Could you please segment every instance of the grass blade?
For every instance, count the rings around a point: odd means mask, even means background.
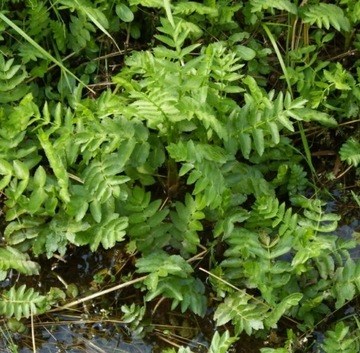
[[[0,11],[0,19],[2,20],[11,27],[30,44],[34,47],[45,57],[49,60],[53,62],[63,70],[71,76],[88,89],[93,93],[95,93],[93,90],[82,81],[68,69],[58,60],[54,57],[37,43],[12,21],[6,16],[2,13]]]

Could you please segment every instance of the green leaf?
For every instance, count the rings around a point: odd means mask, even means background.
[[[360,161],[360,143],[355,138],[351,137],[342,145],[339,152],[341,160],[346,162],[350,165],[352,165],[356,167],[359,165]]]
[[[55,149],[50,141],[49,136],[40,128],[37,136],[38,136],[39,140],[48,160],[53,171],[58,181],[58,184],[60,188],[60,196],[65,203],[70,202],[70,195],[68,189],[68,175],[64,164],[60,157],[59,153]]]
[[[106,212],[99,223],[93,226],[88,228],[81,232],[81,228],[74,236],[74,242],[83,245],[90,244],[90,248],[93,252],[97,250],[100,244],[106,249],[111,248],[115,246],[116,242],[121,242],[124,240],[126,233],[126,229],[128,226],[128,217],[120,217],[119,214]]]
[[[303,297],[303,293],[293,293],[282,299],[280,303],[275,306],[275,307],[269,314],[265,321],[267,327],[276,328],[278,322],[283,315],[293,306],[294,306],[298,305],[300,301]]]
[[[299,108],[301,109],[296,109],[293,113],[299,118],[305,121],[315,121],[327,127],[333,128],[338,126],[338,124],[335,118],[326,113],[307,108]]]
[[[297,9],[296,5],[292,3],[288,0],[252,0],[251,5],[251,11],[254,12],[260,12],[264,10],[271,9],[285,10],[295,15],[297,15]]]
[[[40,266],[36,263],[30,260],[29,256],[25,253],[23,253],[12,247],[8,246],[5,248],[0,248],[0,270],[5,270],[14,269],[19,272],[28,275],[39,275]]]
[[[115,10],[117,15],[122,21],[127,22],[132,22],[134,19],[134,15],[130,8],[124,4],[122,3],[118,4],[117,3]]]
[[[36,170],[34,174],[33,182],[36,187],[39,188],[43,188],[46,183],[47,176],[45,171],[43,167],[41,166],[39,166]]]
[[[33,191],[32,192],[29,198],[28,207],[29,212],[30,214],[34,214],[39,211],[39,210],[41,206],[45,201],[47,197],[47,195],[44,189],[42,188],[38,188]]]
[[[330,29],[330,25],[334,27],[338,31],[342,30],[347,32],[350,31],[350,23],[347,17],[345,17],[343,10],[338,6],[334,4],[322,3],[311,5],[306,7],[303,15],[303,19],[304,23],[308,23],[312,24],[316,23],[319,28],[325,27],[326,29]]]
[[[241,45],[237,45],[235,48],[236,51],[239,56],[244,60],[248,61],[253,60],[256,56],[256,52],[252,49],[248,47]]]
[[[2,298],[0,302],[0,313],[5,316],[9,318],[14,317],[19,320],[24,317],[29,319],[30,315],[35,315],[43,313],[46,309],[50,309],[47,305],[46,297],[37,292],[32,288],[27,288],[25,284],[18,288],[12,287],[10,290],[2,292]]]
[[[253,129],[252,133],[255,149],[260,156],[262,156],[265,147],[264,145],[264,141],[263,130],[259,129]]]
[[[250,300],[250,296],[243,292],[236,292],[227,296],[223,302],[217,308],[214,315],[217,325],[223,325],[231,321],[235,328],[235,334],[237,335],[245,331],[249,336],[254,330],[264,329],[264,322],[268,308],[260,302],[256,304]]]
[[[239,339],[236,337],[231,337],[229,332],[227,329],[221,336],[218,331],[216,331],[212,338],[211,342],[208,353],[227,353],[231,345]]]
[[[12,166],[8,161],[4,159],[0,159],[0,174],[3,175],[7,175],[12,176],[13,171],[13,167]]]
[[[18,160],[14,160],[13,162],[14,172],[15,177],[19,179],[28,180],[29,178],[29,170],[25,163],[22,162]]]

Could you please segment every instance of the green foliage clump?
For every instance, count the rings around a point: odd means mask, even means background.
[[[151,302],[160,297],[171,301],[170,307],[204,316],[207,311],[207,296],[210,291],[217,303],[212,317],[218,326],[231,324],[233,335],[215,332],[209,352],[226,352],[242,333],[266,335],[285,317],[296,323],[299,331],[313,331],[319,323],[358,296],[360,264],[350,257],[349,250],[355,247],[355,241],[341,239],[335,233],[341,216],[327,210],[326,203],[318,197],[317,177],[305,131],[330,131],[359,114],[358,62],[349,67],[331,59],[323,60],[329,46],[339,36],[345,39],[346,50],[359,45],[359,38],[350,34],[359,20],[354,14],[359,7],[347,0],[331,4],[319,1],[299,4],[288,1],[254,1],[236,4],[225,0],[197,2],[187,1],[108,1],[62,0],[54,3],[45,1],[21,3],[25,7],[17,11],[17,2],[9,2],[0,13],[1,42],[0,55],[0,188],[6,225],[4,231],[5,247],[0,248],[0,278],[4,280],[11,269],[25,275],[37,275],[41,269],[35,260],[40,256],[65,256],[73,247],[86,246],[93,252],[122,244],[128,254],[135,255],[131,274],[146,274],[138,288],[144,292],[144,302]],[[1,291],[0,314],[18,320],[45,312],[65,299],[65,293],[53,289],[45,294],[24,285]],[[322,346],[324,351],[353,351],[359,347],[345,323],[341,322],[328,329]],[[356,169],[360,161],[358,135],[339,142],[339,158]],[[124,321],[140,333],[146,306],[123,305]],[[196,263],[201,257],[206,259],[209,281],[205,282]],[[264,15],[288,21],[286,26],[272,26],[264,21]],[[291,346],[289,333],[287,348],[263,348],[261,352],[285,352]],[[138,40],[139,48],[150,40],[143,51],[128,47],[132,39]],[[125,57],[107,66],[112,53]],[[125,38],[125,52],[120,50],[118,38]],[[295,139],[299,132],[301,144]]]

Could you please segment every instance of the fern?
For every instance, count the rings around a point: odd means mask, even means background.
[[[169,245],[170,241],[170,235],[168,231],[171,227],[170,223],[164,221],[170,211],[167,209],[161,209],[162,200],[156,200],[151,203],[151,194],[142,188],[136,186],[130,191],[128,199],[124,202],[119,204],[119,211],[123,214],[128,216],[129,226],[127,230],[127,234],[130,238],[131,242],[129,248],[134,247],[146,254]]]
[[[350,73],[346,71],[340,63],[336,63],[335,67],[334,68],[333,66],[331,71],[325,70],[323,71],[324,75],[324,77],[330,84],[334,85],[337,90],[351,90],[354,85],[353,77],[352,77]]]
[[[60,212],[55,216],[54,216],[48,224],[39,224],[37,227],[34,223],[32,231],[37,231],[38,233],[32,247],[35,254],[38,255],[45,253],[49,259],[56,253],[59,253],[62,257],[65,253],[69,243],[77,244],[76,238],[77,232],[83,232],[90,228],[90,224],[86,222],[77,222],[68,216]],[[11,237],[13,239],[18,233],[13,233]],[[22,235],[26,235],[25,231]]]
[[[84,181],[84,185],[92,197],[95,202],[104,203],[111,197],[119,198],[121,197],[125,197],[122,192],[120,186],[130,180],[130,178],[124,175],[118,175],[124,170],[121,161],[121,156],[117,153],[113,153],[91,161],[82,174],[82,178]]]
[[[10,290],[2,292],[2,297],[0,303],[0,313],[5,316],[9,318],[14,317],[18,320],[24,317],[28,318],[32,315],[36,315],[44,312],[49,309],[46,297],[37,292],[33,288],[29,288],[28,289],[26,285],[22,285],[18,288],[12,287]]]
[[[6,61],[3,55],[0,52],[0,93],[1,91],[0,99],[0,103],[7,103],[19,100],[24,97],[28,90],[26,86],[23,82],[28,75],[23,65],[19,65],[14,64],[14,58],[10,59]]]
[[[14,269],[20,273],[28,275],[38,275],[39,273],[40,266],[36,263],[30,260],[29,256],[12,247],[8,246],[5,248],[0,248],[0,271],[6,271],[10,269]]]
[[[121,320],[123,323],[128,324],[132,332],[139,334],[143,331],[144,327],[142,323],[143,318],[145,314],[145,306],[141,306],[134,303],[130,304],[132,305],[127,305],[125,304],[121,306],[121,310],[124,314]]]
[[[40,42],[43,38],[49,34],[49,11],[45,6],[44,2],[37,2],[35,6],[32,6],[29,10],[28,14],[29,18],[27,34],[37,41]]]
[[[213,94],[223,96],[223,93],[239,93],[244,91],[244,88],[236,85],[236,83],[240,83],[240,79],[244,76],[238,73],[239,71],[244,65],[240,64],[241,60],[241,56],[236,52],[228,52],[227,48],[221,43],[217,43],[209,46],[206,53],[210,70],[209,73],[209,87],[214,87]]]
[[[67,33],[65,24],[58,21],[50,21],[50,27],[52,32],[52,36],[54,39],[57,47],[60,52],[64,52],[64,51],[66,47],[66,35]]]
[[[264,328],[264,318],[268,310],[267,306],[257,302],[244,292],[236,292],[227,296],[223,303],[219,305],[214,315],[217,325],[223,325],[231,321],[234,326],[236,336],[244,331],[250,336],[255,331],[260,330]]]
[[[335,242],[335,237],[330,235],[324,235],[320,238],[316,236],[318,232],[329,233],[336,229],[338,216],[333,214],[324,214],[321,202],[317,201],[303,200],[301,205],[306,208],[303,216],[292,214],[292,209],[286,209],[285,204],[279,204],[278,200],[261,196],[254,204],[252,211],[248,213],[244,211],[231,212],[227,221],[219,222],[216,234],[220,231],[224,231],[224,238],[229,247],[224,253],[225,258],[220,265],[224,272],[224,277],[239,285],[244,285],[248,288],[258,288],[261,292],[263,297],[270,305],[274,305],[286,294],[291,295],[294,278],[291,280],[293,273],[301,274],[304,265],[312,261],[316,263],[318,276],[328,280],[334,272],[334,262],[327,258],[334,255],[337,257],[341,256],[340,248]],[[236,220],[242,222],[244,226],[234,225]],[[291,263],[285,259],[292,259]]]
[[[232,206],[239,205],[245,201],[248,195],[253,195],[257,198],[264,196],[270,198],[274,198],[274,189],[271,184],[266,181],[263,175],[258,168],[236,161],[230,161],[221,168],[225,179],[225,183],[226,187],[230,188],[233,199]]]
[[[342,320],[335,325],[334,329],[328,330],[325,336],[324,341],[321,346],[325,353],[336,353],[340,352],[345,353],[356,353],[359,349],[358,334],[357,330],[353,333],[349,331],[350,327],[346,325]]]
[[[205,15],[214,16],[218,15],[218,11],[212,7],[207,6],[203,4],[191,1],[187,1],[189,2],[182,2],[175,4],[173,12],[175,14],[187,15],[187,16],[193,13],[197,13],[201,15]]]
[[[107,208],[103,207],[105,215],[100,223],[88,228],[81,229],[75,234],[74,239],[75,244],[85,245],[89,245],[92,251],[96,251],[100,244],[106,249],[114,247],[117,242],[121,242],[124,240],[126,233],[126,229],[128,226],[128,217],[120,217],[119,214],[112,212]]]
[[[136,109],[136,116],[146,120],[149,128],[158,129],[164,126],[165,129],[160,129],[164,134],[168,132],[166,128],[171,122],[176,122],[178,119],[179,111],[176,107],[176,103],[178,99],[175,91],[175,95],[170,89],[166,91],[156,88],[147,94],[144,94],[140,92],[132,92],[131,97],[137,99],[132,104]]]
[[[156,38],[165,44],[176,50],[166,49],[162,47],[158,47],[155,49],[155,53],[165,53],[170,54],[170,58],[173,58],[181,61],[184,57],[198,47],[199,47],[199,44],[193,44],[187,47],[184,47],[184,43],[186,39],[191,35],[196,35],[199,31],[202,33],[200,29],[192,23],[183,20],[175,17],[176,23],[174,25],[167,19],[162,18],[160,19],[162,26],[156,28],[161,32],[165,34],[155,35],[155,39]],[[165,55],[166,57],[169,55]]]
[[[350,138],[342,145],[339,152],[341,160],[346,162],[350,165],[357,167],[360,162],[360,143],[354,138]]]
[[[343,10],[339,7],[337,5],[325,3],[318,4],[305,7],[305,9],[301,17],[302,17],[304,22],[312,24],[316,23],[319,28],[325,27],[326,29],[330,29],[330,25],[334,27],[338,31],[342,30],[346,32],[350,31],[350,23],[347,17],[345,17]]]
[[[148,292],[145,298],[148,302],[159,295],[173,299],[172,306],[172,310],[176,308],[180,302],[182,312],[184,312],[189,308],[195,313],[203,317],[206,310],[206,299],[204,295],[205,289],[201,281],[190,276],[193,271],[192,267],[180,256],[176,255],[169,255],[164,252],[156,252],[149,255],[138,260],[136,264],[139,273],[150,273],[144,281]]]
[[[54,148],[52,144],[49,139],[49,137],[43,130],[39,130],[38,136],[39,140],[48,160],[53,171],[58,181],[58,184],[60,189],[59,194],[64,202],[70,202],[70,195],[68,190],[69,180],[68,174],[65,167],[63,162]]]
[[[112,117],[101,117],[102,110],[109,109],[109,105],[105,103],[103,107],[100,101],[93,109],[100,109],[96,112],[100,115],[101,122],[96,121],[97,117],[92,112],[88,112],[90,118],[85,127],[74,136],[76,145],[79,145],[83,160],[87,165],[89,160],[97,156],[102,152],[105,154],[109,154],[118,150],[121,157],[118,162],[124,167],[128,164],[134,165],[138,165],[140,160],[145,161],[147,157],[147,153],[143,153],[140,158],[132,159],[130,158],[133,152],[138,148],[137,143],[146,145],[146,141],[148,137],[148,130],[137,121],[129,121],[126,119],[118,116]]]
[[[251,3],[251,11],[254,12],[262,12],[260,11],[271,9],[284,10],[295,15],[297,15],[298,10],[295,4],[292,3],[288,0],[274,0],[270,1],[264,0],[253,0]]]
[[[272,92],[267,97],[258,86],[254,79],[248,76],[242,80],[248,87],[251,95],[245,93],[245,106],[240,109],[236,108],[232,111],[230,125],[232,131],[230,143],[233,149],[238,144],[244,157],[248,159],[253,149],[261,156],[264,152],[266,146],[279,144],[280,138],[280,132],[283,127],[291,131],[294,131],[293,124],[289,118],[294,118],[297,120],[303,120],[299,113],[304,106],[306,101],[302,99],[291,101],[290,95],[286,94],[285,99],[281,92],[274,102]]]
[[[136,5],[141,5],[146,7],[157,8],[162,8],[163,6],[163,1],[161,0],[129,0],[129,3],[131,6]]]
[[[189,141],[185,144],[183,143],[173,144],[169,145],[167,149],[171,157],[177,162],[186,162],[180,170],[178,175],[182,176],[191,171],[186,182],[190,185],[196,183],[192,194],[196,195],[202,192],[204,203],[214,209],[219,205],[220,197],[225,189],[223,180],[223,176],[220,170],[220,166],[226,162],[226,155],[222,149],[215,146],[206,146],[202,144],[194,144],[193,141]]]
[[[332,292],[333,297],[336,299],[336,308],[343,307],[345,303],[353,299],[359,293],[360,289],[360,262],[356,263],[351,258],[346,261],[343,267],[338,267],[333,278],[334,284]]]
[[[310,200],[306,198],[301,196],[291,198],[294,205],[300,206],[304,208],[304,214],[305,218],[300,221],[300,225],[304,227],[303,229],[309,228],[317,232],[329,233],[334,231],[337,227],[337,222],[340,218],[340,216],[332,213],[325,213],[323,207],[325,203],[318,199],[314,200]]]
[[[231,337],[229,332],[227,329],[221,336],[218,331],[215,332],[212,338],[209,349],[209,353],[227,353],[230,346],[238,339],[235,337]]]
[[[255,331],[266,328],[276,328],[279,320],[291,307],[298,305],[303,296],[301,293],[294,293],[287,296],[278,303],[273,306],[269,306],[264,302],[248,294],[244,290],[229,294],[225,299],[224,302],[219,305],[215,312],[214,317],[218,325],[223,325],[231,321],[234,326],[236,336],[245,331],[249,336]]]
[[[288,231],[292,232],[296,228],[297,220],[297,215],[292,213],[291,208],[286,209],[285,203],[279,204],[279,202],[275,197],[274,199],[264,196],[258,199],[257,199],[253,206],[253,210],[250,215],[246,222],[246,226],[250,228],[263,227],[269,227],[274,230],[280,225],[279,230],[279,235],[282,236]]]
[[[91,32],[95,32],[95,28],[92,23],[88,21],[85,15],[80,13],[78,17],[72,15],[70,16],[71,20],[69,27],[71,35],[69,41],[70,46],[74,51],[78,51],[86,47],[86,46],[91,40]]]
[[[175,240],[174,244],[176,248],[175,242],[182,243],[180,248],[183,256],[186,256],[186,251],[193,254],[197,252],[197,247],[200,243],[198,232],[203,230],[203,226],[200,221],[205,218],[205,214],[201,211],[204,205],[202,205],[195,197],[195,201],[189,194],[186,194],[184,204],[178,201],[175,204],[175,211],[171,211],[170,216],[174,227],[170,230]]]

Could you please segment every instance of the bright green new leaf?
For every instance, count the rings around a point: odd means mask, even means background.
[[[14,269],[19,272],[28,275],[39,275],[40,266],[36,263],[30,260],[29,256],[27,254],[20,251],[12,247],[8,246],[4,248],[0,248],[0,270],[7,271],[5,270]]]
[[[60,188],[60,192],[59,194],[62,200],[66,203],[70,201],[70,195],[68,189],[69,180],[67,171],[59,153],[54,149],[53,145],[50,140],[48,135],[40,128],[38,131],[38,138],[45,153],[51,167],[58,181],[58,184]]]
[[[24,284],[17,288],[16,289],[14,285],[10,290],[2,292],[2,299],[0,302],[0,313],[4,315],[9,318],[14,316],[19,321],[22,317],[28,318],[32,315],[40,314],[49,309],[47,302],[46,297],[37,292],[33,288],[29,288]]]
[[[127,22],[132,22],[134,19],[134,15],[130,8],[124,4],[122,3],[116,5],[115,10],[117,15],[122,21]]]
[[[212,338],[211,342],[208,353],[227,353],[229,348],[233,343],[237,341],[237,337],[231,337],[229,332],[227,329],[221,336],[217,330]]]
[[[13,172],[13,168],[11,164],[6,160],[4,159],[0,159],[0,174],[3,175],[7,175],[11,176]]]
[[[360,162],[360,145],[359,141],[352,137],[351,137],[342,145],[339,152],[341,160],[346,162],[350,165],[357,167]]]
[[[265,321],[267,327],[276,328],[278,322],[283,315],[292,307],[298,305],[300,301],[303,297],[303,293],[293,293],[284,298],[280,303],[275,306],[275,307],[269,314]]]
[[[14,176],[19,179],[26,180],[30,179],[29,178],[29,170],[25,163],[22,162],[18,160],[14,160],[13,162],[14,172]]]

